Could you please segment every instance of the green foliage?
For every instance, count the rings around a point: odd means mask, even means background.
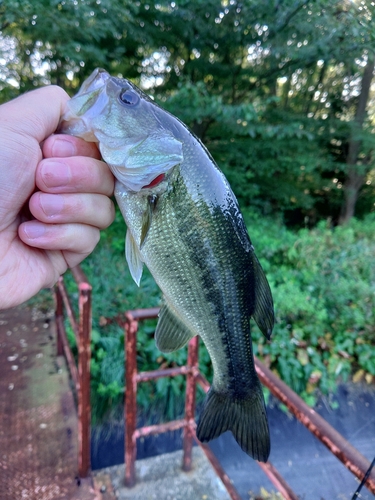
[[[255,351],[280,377],[309,403],[313,404],[319,392],[326,394],[334,390],[338,381],[345,380],[355,373],[357,379],[363,378],[370,382],[375,380],[375,328],[375,269],[373,265],[373,257],[375,250],[375,217],[369,216],[363,221],[354,221],[347,227],[338,227],[334,229],[322,222],[312,231],[304,229],[293,234],[282,226],[260,218],[249,217],[249,230],[259,249],[260,257],[270,282],[274,297],[277,321],[273,338],[271,343],[266,342],[258,330],[254,328]]]
[[[80,72],[87,76],[95,67],[102,66],[110,67],[116,61],[123,59],[122,68],[134,76],[133,66],[139,58],[136,53],[138,45],[143,41],[134,29],[133,16],[138,11],[134,3],[129,1],[114,2],[107,0],[86,0],[78,2],[74,0],[59,1],[53,0],[3,0],[0,4],[0,33],[7,41],[11,38],[15,41],[10,48],[8,43],[0,47],[0,53],[3,52],[6,61],[5,72],[5,88],[11,90],[15,80],[22,92],[36,86],[48,83],[55,83],[67,89],[75,89],[80,82],[74,76]],[[131,32],[132,42],[124,44],[124,41]]]
[[[360,128],[355,120],[365,66],[373,51],[375,39],[374,6],[370,2],[291,0],[280,2],[196,0],[159,1],[154,3],[143,0],[63,0],[1,0],[0,5],[0,103],[39,85],[55,83],[73,93],[95,67],[103,66],[111,73],[133,79],[190,126],[205,143],[228,177],[243,206],[254,206],[266,213],[283,213],[285,222],[300,227],[307,220],[310,227],[328,216],[337,221],[344,201],[343,195],[351,168],[347,166],[349,142],[359,141],[360,145],[354,168],[362,175],[356,215],[361,217],[374,210],[374,102],[371,94],[367,104],[368,117]]]

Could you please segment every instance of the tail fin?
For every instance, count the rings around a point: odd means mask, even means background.
[[[232,399],[229,394],[215,392],[212,387],[207,395],[198,423],[196,432],[199,440],[203,442],[209,441],[219,436],[226,431],[230,430],[243,451],[258,461],[266,462],[270,452],[270,444],[269,431],[263,395],[260,386],[251,396],[245,399]]]

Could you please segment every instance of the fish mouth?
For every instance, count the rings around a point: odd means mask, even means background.
[[[111,78],[107,71],[101,68],[96,68],[93,72],[84,82],[81,87],[77,95],[81,95],[90,92],[90,93],[101,88],[106,85],[107,81]]]
[[[82,85],[78,93],[71,99],[67,102],[65,110],[61,118],[57,131],[57,133],[63,133],[77,136],[91,142],[98,142],[90,129],[89,120],[93,114],[98,114],[108,105],[108,97],[105,91],[108,81],[112,77],[103,69],[97,68]]]

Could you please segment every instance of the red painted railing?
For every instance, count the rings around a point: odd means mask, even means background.
[[[78,302],[78,310],[79,316],[77,320],[62,277],[59,280],[55,288],[57,340],[57,354],[65,356],[74,385],[77,400],[78,414],[78,473],[81,478],[88,477],[91,468],[90,449],[91,416],[90,393],[90,366],[91,350],[90,346],[91,334],[91,294],[92,288],[82,270],[78,266],[71,271],[77,284],[79,293]],[[77,342],[78,354],[78,366],[77,366],[67,338],[64,322],[64,305]]]
[[[362,480],[370,466],[370,462],[338,432],[323,418],[312,408],[307,405],[300,397],[257,359],[255,359],[255,363],[258,376],[263,384],[270,389],[271,393],[287,406],[291,413],[312,433],[328,448],[330,452],[336,456],[359,480]],[[366,485],[369,490],[375,494],[375,474],[373,471],[367,480]]]
[[[139,322],[148,319],[157,317],[159,308],[130,311],[125,313],[125,319],[122,323],[125,331],[125,376],[126,380],[125,397],[125,483],[129,488],[135,485],[136,440],[141,437],[183,428],[184,432],[182,470],[191,471],[192,450],[193,440],[199,444],[224,484],[232,500],[239,500],[240,496],[209,447],[197,440],[195,432],[195,403],[196,385],[199,384],[206,393],[209,388],[209,383],[198,370],[198,336],[189,342],[187,366],[138,373],[136,359],[137,355],[136,340]],[[56,319],[58,335],[58,353],[65,355],[76,390],[78,403],[79,427],[79,475],[84,478],[90,471],[90,385],[89,381],[91,310],[91,286],[78,266],[72,271],[79,288],[79,319],[77,323],[68,295],[61,277],[56,288]],[[370,462],[294,392],[257,359],[255,359],[256,370],[261,381],[291,412],[306,427],[361,481],[370,467]],[[136,428],[137,405],[136,400],[138,383],[163,377],[185,375],[187,379],[184,418],[163,424]],[[297,500],[297,496],[270,462],[264,463],[257,463],[286,500]],[[77,341],[78,349],[78,370],[68,343],[64,326],[63,313],[64,304]],[[375,494],[375,473],[373,470],[365,484],[369,491]]]
[[[136,443],[137,438],[153,434],[158,434],[184,428],[182,469],[187,472],[192,469],[192,448],[194,439],[200,444],[223,482],[232,500],[240,500],[240,497],[223,469],[209,448],[198,441],[195,434],[195,410],[196,378],[199,372],[198,367],[198,336],[189,341],[187,365],[175,368],[138,373],[136,361],[136,339],[139,321],[157,317],[159,309],[146,309],[127,312],[125,316],[125,351],[126,361],[125,424],[125,484],[129,487],[134,486],[136,481],[135,475]],[[176,376],[184,374],[187,378],[185,404],[185,415],[183,419],[158,425],[136,428],[137,403],[136,399],[138,383],[169,376]]]

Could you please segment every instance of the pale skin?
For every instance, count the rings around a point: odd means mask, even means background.
[[[80,263],[94,248],[99,241],[100,231],[110,225],[114,217],[114,207],[109,197],[113,194],[114,179],[105,163],[100,160],[100,153],[95,145],[67,135],[53,135],[57,127],[66,102],[69,98],[65,91],[56,86],[49,86],[28,93],[0,106],[0,310],[23,303],[43,288],[51,287],[67,269]]]

